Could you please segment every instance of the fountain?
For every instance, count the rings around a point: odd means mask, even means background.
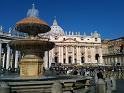
[[[9,42],[10,47],[19,51],[21,51],[23,55],[19,65],[20,67],[20,76],[11,74],[13,73],[7,73],[7,75],[4,75],[0,76],[0,91],[2,91],[2,93],[52,93],[56,92],[54,90],[56,89],[60,91],[60,92],[65,91],[70,91],[69,93],[73,91],[83,87],[79,87],[86,83],[87,78],[83,78],[80,76],[68,76],[64,75],[64,76],[59,75],[55,76],[44,76],[43,67],[43,61],[44,53],[45,51],[49,51],[51,49],[55,46],[55,43],[51,42],[47,39],[43,38],[39,38],[38,34],[41,33],[45,33],[49,31],[50,29],[50,28],[47,23],[46,23],[38,18],[38,10],[36,9],[35,8],[33,3],[33,8],[28,11],[28,17],[16,23],[15,29],[18,31],[23,32],[29,34],[23,39],[19,39],[13,40]],[[62,83],[64,87],[62,89],[62,85],[61,85]],[[59,84],[58,82],[57,80],[59,80]]]
[[[35,77],[43,75],[43,62],[44,52],[49,50],[53,48],[55,44],[52,42],[48,41],[48,39],[40,38],[42,39],[38,38],[38,34],[41,33],[45,33],[51,30],[50,29],[50,28],[47,23],[46,23],[38,18],[38,13],[36,12],[38,12],[35,8],[33,4],[33,8],[29,10],[27,16],[28,14],[28,17],[16,23],[16,25],[15,29],[18,31],[23,32],[28,34],[28,36],[24,39],[20,39],[14,40],[10,42],[9,43],[10,47],[17,50],[22,52],[24,54],[23,57],[20,62],[20,77]]]

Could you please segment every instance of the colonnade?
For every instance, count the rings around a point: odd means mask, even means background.
[[[18,63],[19,65],[18,61],[19,63],[19,51],[17,51],[13,49],[11,49],[8,43],[0,43],[0,67],[1,67],[8,70],[10,68],[16,68],[14,69],[18,68]]]
[[[108,55],[103,57],[103,58],[105,65],[117,65],[124,66],[124,54],[120,55],[118,55],[108,56]]]

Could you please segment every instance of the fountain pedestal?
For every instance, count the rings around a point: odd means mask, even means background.
[[[43,65],[43,59],[34,55],[27,55],[23,58],[22,59],[20,63],[20,75],[21,77],[25,77],[30,76],[28,77],[32,76],[36,77],[42,75],[43,73],[43,69],[42,71]]]

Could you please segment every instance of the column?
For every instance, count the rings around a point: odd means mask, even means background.
[[[96,63],[95,56],[97,52],[96,53],[95,48],[94,45],[91,49],[91,62],[92,64]]]
[[[48,54],[49,58],[48,56],[49,60],[49,66],[48,69],[51,65],[52,61],[52,50],[50,50]]]
[[[85,51],[84,56],[85,61],[84,59],[84,63],[87,63],[88,59],[87,54],[87,47],[84,47]]]
[[[74,47],[72,47],[72,63],[75,63],[74,57],[75,59],[74,54]]]
[[[110,59],[110,66],[112,64],[111,60],[111,56]]]
[[[77,56],[77,64],[79,64],[79,51],[78,53],[79,49],[78,51],[78,45],[76,48],[77,54],[76,52]]]
[[[79,59],[79,63],[81,66],[81,54],[80,45],[79,47],[79,52],[78,50],[79,57],[78,55]]]
[[[18,51],[16,51],[15,54],[15,68],[18,68]]]
[[[117,57],[115,57],[115,65],[116,65],[118,61]]]
[[[2,50],[2,45],[0,41],[0,66],[1,68],[2,64],[1,60],[2,62],[1,58],[2,60],[2,54],[1,56]]]
[[[115,64],[114,63],[114,59],[115,58],[111,57],[111,65]]]
[[[8,44],[7,45],[7,56],[6,65],[6,69],[10,68],[9,67],[10,55],[10,48]]]
[[[3,69],[5,65],[5,52],[3,55],[2,64]]]
[[[61,46],[61,62],[63,65],[63,46]]]
[[[107,59],[107,65],[109,65],[109,59],[108,58],[110,57],[106,57]]]
[[[52,59],[51,57],[51,63],[55,63],[54,56],[55,58],[54,53],[54,49],[51,50],[51,55]]]
[[[105,66],[107,62],[107,58],[105,56],[103,61],[104,63],[104,64]]]
[[[66,62],[68,65],[68,50],[66,45],[65,49],[66,47]]]
[[[48,63],[48,59],[46,58],[48,58],[47,51],[44,52],[44,58],[43,56],[44,63],[43,63],[45,68],[47,68]]]
[[[61,46],[59,46],[59,62],[57,63],[61,63]]]
[[[110,57],[108,57],[108,65],[110,65]]]
[[[54,63],[54,59],[53,56],[54,58],[53,49],[49,51],[49,68],[51,65],[51,63]]]
[[[103,65],[104,63],[103,62],[102,53],[102,49],[100,45],[99,52],[99,63]]]

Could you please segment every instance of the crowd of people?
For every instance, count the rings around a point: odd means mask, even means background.
[[[103,66],[89,67],[85,67],[81,66],[83,67],[69,66],[58,66],[54,67],[50,67],[51,74],[52,73],[56,73],[58,75],[77,75],[90,76],[94,76],[95,74],[99,72],[103,74],[104,73],[105,74],[106,72],[106,74],[110,73],[108,74],[113,73],[122,73],[120,74],[124,73],[124,67],[122,66]]]
[[[124,67],[122,66],[98,66],[92,67],[94,66],[71,66],[60,65],[56,66],[52,66],[49,68],[49,72],[53,75],[75,75],[90,76],[95,76],[95,74],[99,72],[103,74],[109,75],[113,73],[115,73],[119,75],[124,78]],[[12,73],[10,72],[15,73],[19,73],[19,69],[14,69],[10,68],[7,70],[4,68],[0,68],[0,74],[3,74],[7,72]],[[46,71],[45,67],[43,70]]]

